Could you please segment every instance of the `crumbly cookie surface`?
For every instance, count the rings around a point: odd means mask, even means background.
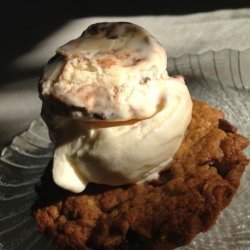
[[[241,176],[249,162],[242,152],[249,142],[246,138],[236,133],[236,129],[223,119],[223,114],[219,111],[200,101],[194,100],[193,116],[183,141],[169,168],[161,174],[159,179],[148,184],[130,185],[119,187],[110,187],[102,185],[90,184],[83,193],[76,195],[65,192],[56,187],[51,180],[46,179],[44,183],[38,190],[40,197],[38,201],[35,216],[39,231],[50,235],[53,239],[54,249],[151,249],[164,250],[171,249],[187,244],[200,232],[205,232],[213,226],[220,212],[229,204],[239,185]]]

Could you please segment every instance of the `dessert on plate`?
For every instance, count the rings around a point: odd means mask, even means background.
[[[237,133],[235,128],[225,120],[222,112],[200,101],[192,100],[182,76],[169,76],[167,72],[167,57],[164,49],[157,40],[144,29],[131,23],[121,22],[117,23],[100,23],[89,26],[80,37],[57,49],[56,55],[49,60],[39,83],[39,93],[42,100],[42,116],[48,127],[51,139],[55,144],[55,149],[52,170],[53,180],[58,186],[69,191],[67,197],[37,209],[35,213],[38,229],[52,237],[55,249],[171,249],[189,243],[197,233],[207,231],[215,222],[221,210],[229,204],[239,185],[241,176],[248,162],[242,150],[248,146],[248,140]]]

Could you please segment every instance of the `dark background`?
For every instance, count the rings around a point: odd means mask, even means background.
[[[131,1],[127,0],[107,1],[88,0],[76,1],[71,0],[65,1],[48,1],[50,0],[38,1],[21,0],[19,1],[5,1],[1,6],[0,20],[1,24],[0,52],[1,58],[0,63],[0,67],[2,71],[0,78],[0,84],[6,83],[14,78],[25,77],[25,72],[20,72],[14,75],[9,72],[8,65],[16,58],[24,54],[32,48],[38,43],[69,20],[75,18],[93,16],[120,16],[143,15],[162,15],[164,14],[177,15],[211,11],[221,9],[232,9],[246,7],[250,7],[250,0],[236,0],[232,1],[220,0],[201,1],[194,0],[190,1],[176,0],[166,1],[168,0],[147,0],[141,1],[135,0]],[[40,69],[38,69],[33,71],[28,74],[36,75]]]

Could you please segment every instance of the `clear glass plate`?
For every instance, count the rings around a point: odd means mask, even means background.
[[[32,123],[27,131],[14,138],[10,146],[3,149],[0,159],[0,250],[4,249],[9,250],[14,249],[23,250],[32,249],[36,250],[43,249],[51,249],[51,243],[49,239],[41,235],[37,232],[31,208],[37,198],[35,190],[35,186],[39,181],[48,163],[52,159],[53,146],[48,137],[48,132],[46,127],[42,120],[37,120]],[[187,84],[193,97],[203,100],[210,104],[219,108],[225,113],[227,119],[238,128],[240,133],[250,138],[250,49],[241,52],[226,49],[218,52],[210,51],[200,55],[185,55],[179,58],[169,59],[168,68],[169,74],[181,74],[185,76]],[[190,245],[180,248],[181,249],[250,249],[250,169],[248,167],[242,179],[240,188],[230,205],[222,212],[215,226],[208,232],[197,236]],[[249,155],[249,149],[246,153]]]

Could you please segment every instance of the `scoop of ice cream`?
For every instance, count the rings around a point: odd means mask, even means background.
[[[173,78],[164,82],[166,99],[162,106],[160,111],[151,118],[116,126],[104,127],[106,126],[95,127],[85,123],[81,120],[69,121],[69,124],[64,126],[62,134],[66,133],[70,130],[78,131],[79,135],[73,140],[58,147],[55,152],[54,158],[53,175],[55,181],[58,185],[74,192],[79,192],[83,191],[88,183],[91,182],[113,185],[118,185],[141,182],[157,178],[160,170],[165,168],[178,148],[183,138],[186,129],[190,121],[192,103],[187,89],[183,81]]]
[[[166,167],[179,147],[191,118],[192,102],[187,88],[182,77],[169,77],[166,71],[166,55],[164,50],[154,37],[142,28],[130,23],[103,23],[90,26],[79,38],[68,43],[57,50],[57,54],[48,64],[39,85],[40,96],[43,102],[42,115],[48,126],[51,137],[56,145],[53,167],[53,176],[55,183],[64,188],[74,192],[82,192],[89,182],[114,185],[143,182],[157,177],[160,170]]]
[[[166,66],[166,55],[164,50],[154,37],[141,27],[130,23],[101,23],[99,24],[91,25],[80,37],[59,48],[55,57],[51,59],[45,69],[41,83],[42,95],[45,97],[51,95],[70,106],[81,108],[76,112],[72,112],[71,116],[83,117],[86,119],[120,120],[139,119],[151,116],[156,113],[160,98],[161,92],[161,83],[157,80],[167,77]]]

